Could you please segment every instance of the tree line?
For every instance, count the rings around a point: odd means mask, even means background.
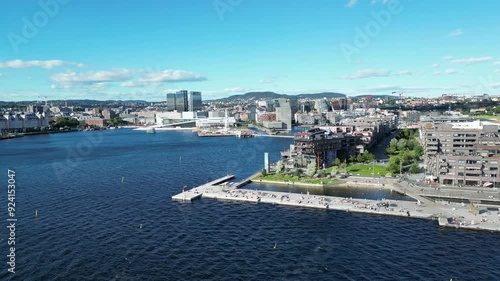
[[[394,174],[398,174],[403,171],[409,170],[410,173],[419,173],[418,160],[423,156],[424,150],[420,144],[417,139],[419,135],[418,130],[414,129],[410,130],[408,129],[404,129],[393,139],[390,141],[389,145],[386,150],[387,154],[391,157],[386,168],[388,172]]]

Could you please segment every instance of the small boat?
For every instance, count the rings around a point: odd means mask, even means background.
[[[152,127],[148,129],[147,132],[149,134],[155,134],[156,132],[155,128],[153,127]]]

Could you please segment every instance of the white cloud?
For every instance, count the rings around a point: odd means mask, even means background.
[[[454,74],[460,73],[464,71],[462,71],[450,68],[449,68],[445,70],[444,73],[449,75]]]
[[[59,67],[67,65],[75,65],[79,67],[84,67],[84,64],[72,62],[68,62],[60,60],[33,60],[29,61],[17,60],[10,60],[12,61],[0,62],[0,68],[14,68],[21,69],[35,67],[40,67],[46,69],[51,69],[55,67]]]
[[[357,4],[358,0],[349,0],[349,1],[345,6],[345,7],[350,8],[351,8],[356,5],[356,2]]]
[[[494,89],[499,88],[500,88],[500,83],[493,83],[495,84],[490,84],[491,89],[492,88],[496,88]]]
[[[493,72],[497,73],[500,73],[500,69],[497,69]]]
[[[111,69],[113,70],[91,71],[87,72],[79,73],[73,71],[69,71],[62,73],[57,73],[50,76],[51,80],[62,85],[69,86],[80,84],[95,84],[103,82],[113,82],[122,81],[130,79],[133,75],[133,71],[126,69]]]
[[[436,64],[431,64],[432,69],[433,68],[435,68],[439,67],[439,64],[438,64],[434,63]]]
[[[495,61],[497,62],[493,62],[492,65],[500,65],[500,61]]]
[[[450,60],[454,58],[451,56],[445,56],[441,58],[444,60]]]
[[[431,75],[440,75],[441,72],[439,71],[435,71],[431,73],[433,74]]]
[[[204,76],[190,71],[178,70],[164,70],[162,71],[155,71],[147,72],[143,73],[141,77],[138,80],[139,84],[151,84],[169,82],[184,82],[203,81],[208,80]]]
[[[379,2],[383,3],[381,4],[385,4],[390,0],[372,0],[371,3],[371,4],[375,4]]]
[[[141,87],[144,85],[140,85],[136,83],[135,83],[132,81],[128,81],[121,83],[120,86],[125,87]]]
[[[265,84],[271,84],[275,82],[275,79],[262,79],[258,82],[260,83]]]
[[[448,34],[449,37],[455,37],[459,36],[463,34],[463,31],[461,29],[457,29]]]
[[[408,70],[401,70],[403,71],[396,72],[392,75],[398,76],[407,75],[412,75],[416,73]]]
[[[489,61],[493,59],[492,57],[481,57],[477,58],[471,57],[472,58],[464,59],[459,59],[451,60],[451,63],[456,64],[466,64],[466,65],[478,63],[485,62]]]
[[[93,86],[98,89],[106,88],[107,84],[108,83],[101,82],[97,82],[99,83],[94,83]]]
[[[378,70],[370,69],[366,69],[364,70],[360,70],[354,73],[345,75],[343,78],[346,79],[360,79],[374,77],[383,77],[391,75],[389,70],[382,69]]]

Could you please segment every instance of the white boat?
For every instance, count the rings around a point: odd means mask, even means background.
[[[149,128],[148,127],[147,133],[150,134],[155,134],[156,132],[155,128],[153,127]]]

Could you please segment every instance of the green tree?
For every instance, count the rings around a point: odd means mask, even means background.
[[[78,126],[79,125],[79,121],[78,120],[74,118],[64,117],[60,117],[53,123],[53,127],[58,128],[65,128],[65,127],[69,128],[73,128]]]
[[[397,154],[397,149],[395,145],[390,145],[386,150],[387,154],[392,155]]]
[[[418,147],[417,145],[414,150],[416,155],[416,158],[419,158],[423,156],[424,150],[422,146],[421,147],[419,143]]]
[[[262,177],[266,177],[267,176],[267,172],[266,169],[262,169],[261,171],[261,175]]]
[[[400,153],[400,156],[403,161],[403,163],[410,161],[412,159],[411,155],[409,151],[404,151]]]
[[[334,167],[335,166],[339,167],[341,163],[340,159],[338,158],[337,157],[334,161],[333,165],[334,163]]]
[[[375,157],[374,156],[373,154],[368,151],[365,150],[363,153],[363,161],[368,162],[369,162],[373,161]]]
[[[300,178],[302,173],[303,172],[301,168],[297,168],[295,171],[295,176],[297,176],[297,178]]]
[[[316,162],[312,162],[307,165],[306,175],[310,177],[311,177],[316,173],[317,169],[317,167]]]
[[[325,169],[321,169],[320,172],[320,176],[323,178],[325,178],[327,173]]]
[[[398,151],[402,151],[406,149],[407,141],[404,139],[400,139],[397,144],[397,149]]]
[[[113,124],[113,125],[118,126],[123,126],[128,124],[130,122],[123,120],[123,119],[119,117],[115,117],[110,120]]]
[[[335,167],[332,167],[331,174],[330,172],[331,176],[336,176],[338,174],[338,170],[337,166],[333,166]]]
[[[402,137],[406,139],[409,139],[411,135],[410,129],[409,131],[408,128],[405,128],[402,132]]]
[[[387,166],[386,167],[387,171],[392,173],[395,174],[399,173],[400,169],[400,160],[399,156],[393,156],[395,157],[391,157]]]
[[[346,164],[345,162],[341,164],[341,167],[345,174],[346,172],[347,174],[347,162]]]
[[[393,147],[397,146],[398,142],[399,141],[395,138],[391,139],[391,140],[389,144],[389,146],[395,146]]]
[[[362,160],[364,160],[362,155],[360,153],[358,156],[357,154],[356,160],[358,160],[356,161],[360,163],[364,161]]]
[[[410,167],[410,173],[415,174],[419,172],[419,167],[417,162],[413,162],[413,163]]]
[[[283,161],[278,161],[276,164],[276,174],[282,174],[284,171],[284,166],[282,162]]]
[[[349,162],[352,163],[356,162],[356,156],[355,155],[351,155],[349,158]]]

